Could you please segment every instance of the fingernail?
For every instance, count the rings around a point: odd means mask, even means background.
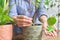
[[[54,38],[54,35],[53,36]]]

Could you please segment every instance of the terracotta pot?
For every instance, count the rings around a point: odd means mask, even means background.
[[[9,25],[0,25],[0,40],[12,40],[12,35],[13,31],[12,28],[13,30],[12,24],[7,24]]]

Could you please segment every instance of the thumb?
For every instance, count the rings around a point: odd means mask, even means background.
[[[56,26],[54,24],[54,29],[57,33],[58,31],[58,30]]]

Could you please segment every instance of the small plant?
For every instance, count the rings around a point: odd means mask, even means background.
[[[6,24],[9,23],[14,22],[12,18],[10,18],[10,16],[8,14],[11,8],[11,7],[6,8],[6,7],[8,3],[8,2],[5,1],[7,0],[0,0],[0,25]]]
[[[48,24],[47,29],[50,33],[51,32],[54,30],[53,26],[56,22],[56,18],[53,16],[52,16],[48,18],[47,22]]]
[[[56,22],[56,20],[55,16],[50,16],[47,21],[48,24],[47,29],[50,33],[51,32],[54,30],[53,26]],[[53,0],[45,0],[44,2],[45,6],[44,6],[47,11],[48,9],[54,7],[56,5]]]

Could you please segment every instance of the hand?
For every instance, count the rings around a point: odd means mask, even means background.
[[[43,23],[42,25],[43,27],[44,33],[49,36],[54,36],[52,37],[57,36],[57,29],[54,25],[53,27],[55,29],[51,32],[50,32],[46,29],[48,25],[47,23]]]
[[[18,16],[14,18],[15,21],[19,28],[20,27],[24,27],[31,26],[32,22],[32,18],[30,18],[26,16],[22,15],[18,15]]]

